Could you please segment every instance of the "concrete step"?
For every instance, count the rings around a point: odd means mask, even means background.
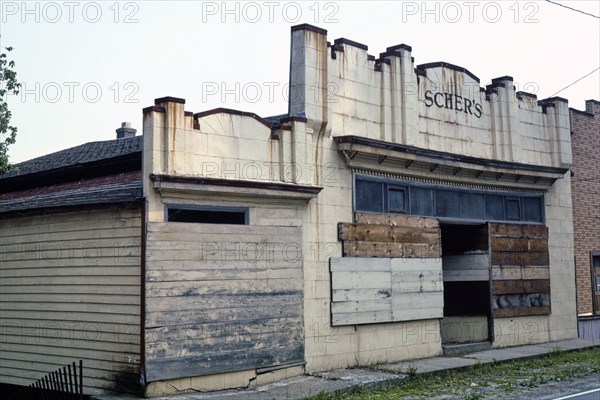
[[[492,349],[492,344],[488,340],[483,342],[457,343],[442,344],[444,356],[453,356],[462,355]]]

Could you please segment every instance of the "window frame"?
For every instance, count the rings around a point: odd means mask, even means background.
[[[442,221],[458,221],[473,222],[492,222],[545,225],[545,194],[543,193],[502,190],[468,188],[440,183],[433,184],[367,175],[355,172],[353,176],[352,201],[354,212],[375,212],[357,209],[358,200],[356,194],[358,181],[381,184],[383,196],[382,203],[383,213],[392,213],[396,214],[436,218]],[[446,190],[457,193],[459,197],[459,217],[443,217],[437,215],[437,192]],[[412,213],[413,209],[411,202],[411,189],[423,189],[430,190],[432,199],[431,203],[432,213],[427,215]],[[462,194],[474,194],[482,196],[483,206],[483,213],[482,218],[464,218],[462,211]],[[405,192],[405,208],[402,213],[389,208],[389,188],[403,188]],[[488,218],[488,212],[486,199],[488,195],[502,197],[502,212],[497,214],[502,214],[503,219],[496,219]],[[524,205],[526,198],[538,199],[540,207],[540,220],[527,220]],[[519,208],[519,219],[508,219],[508,200],[517,200]]]
[[[249,207],[204,205],[190,204],[186,204],[166,203],[164,206],[164,222],[171,223],[175,222],[184,223],[212,224],[243,225],[250,225],[249,216]],[[172,209],[176,209],[196,211],[221,212],[244,213],[244,224],[213,223],[205,222],[195,222],[173,221],[169,221],[169,211]]]

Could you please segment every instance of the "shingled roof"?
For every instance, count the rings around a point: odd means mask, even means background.
[[[141,153],[142,149],[142,135],[129,138],[124,138],[112,140],[91,142],[32,159],[15,165],[18,171],[0,175],[0,180],[13,177],[39,173],[40,172],[47,171],[109,159],[134,153]]]
[[[0,214],[10,212],[22,212],[26,210],[34,210],[87,205],[110,204],[137,201],[142,198],[141,159],[143,136],[92,142],[46,155],[17,164],[17,171],[0,175]]]

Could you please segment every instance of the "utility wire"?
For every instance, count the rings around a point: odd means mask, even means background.
[[[561,89],[549,97],[553,97],[555,96],[559,93],[570,87],[597,71],[600,70],[600,67],[599,67],[594,70],[580,78],[575,81],[567,86]]]
[[[593,14],[585,12],[581,10],[573,8],[557,2],[549,0],[545,0],[548,2],[552,4],[560,6],[576,12],[582,13],[582,14],[593,17],[599,19],[600,19],[600,16],[597,16]]]

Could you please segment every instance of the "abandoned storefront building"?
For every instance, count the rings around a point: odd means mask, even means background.
[[[535,95],[515,91],[512,77],[499,77],[482,89],[479,78],[465,68],[442,62],[416,65],[408,45],[393,46],[377,57],[367,54],[367,46],[344,38],[328,43],[326,31],[306,24],[292,27],[289,110],[286,115],[264,119],[252,113],[220,108],[195,114],[185,110],[185,100],[166,96],[143,110],[143,135],[136,137],[128,127],[120,128],[121,139],[87,144],[22,163],[17,171],[0,179],[1,308],[0,383],[24,385],[75,359],[83,359],[86,392],[142,389],[147,396],[188,389],[204,390],[246,386],[297,374],[451,353],[460,344],[473,348],[500,347],[577,337],[570,174],[571,148],[568,104],[561,98],[537,100]]]

